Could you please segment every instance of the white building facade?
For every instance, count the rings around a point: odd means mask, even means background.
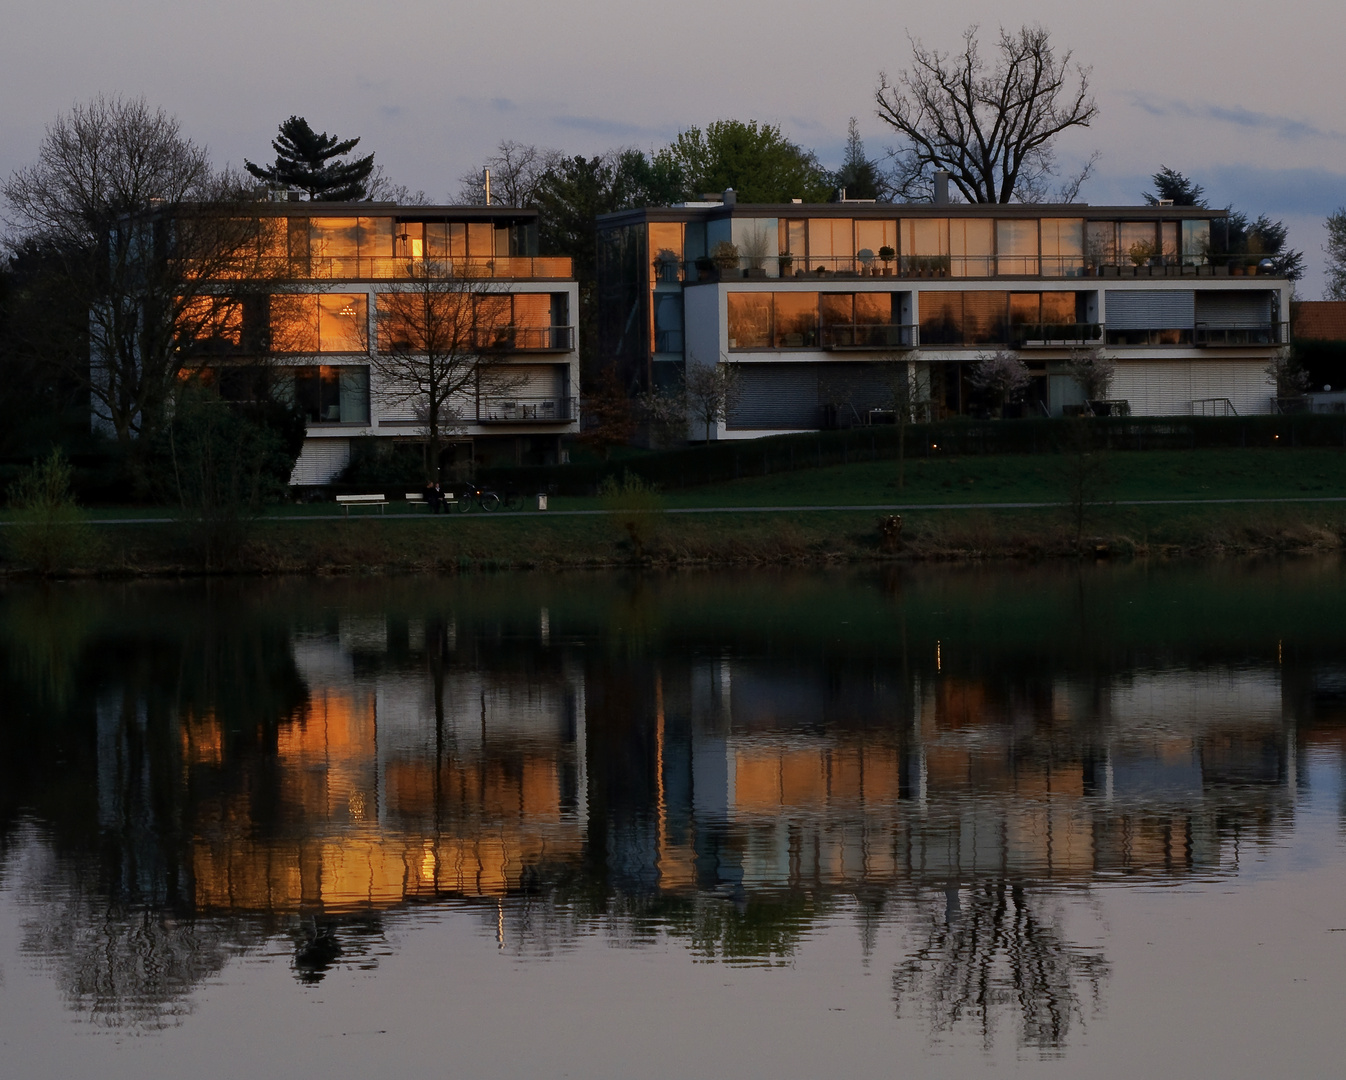
[[[987,407],[967,377],[979,357],[1007,349],[1028,365],[1032,380],[1018,411],[1023,415],[1058,416],[1086,408],[1081,390],[1064,369],[1073,349],[1098,347],[1117,365],[1107,407],[1135,415],[1243,415],[1271,412],[1275,391],[1266,367],[1288,341],[1289,283],[1254,257],[1224,254],[1225,212],[1199,208],[867,203],[743,205],[727,191],[722,200],[608,215],[599,221],[599,354],[615,364],[629,388],[672,385],[690,364],[737,364],[740,390],[737,402],[710,437],[733,439],[867,423],[892,414],[892,365],[905,363],[929,416],[975,415]]]

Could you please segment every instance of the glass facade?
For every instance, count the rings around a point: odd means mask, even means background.
[[[734,350],[814,348],[855,343],[856,337],[837,333],[838,328],[895,326],[898,321],[900,294],[884,292],[848,292],[782,291],[778,292],[730,292],[727,296],[729,349]],[[890,335],[864,337],[859,339],[880,343],[907,345],[911,342]]]
[[[1072,338],[1090,336],[1080,331],[1088,294],[1069,291],[1034,292],[975,291],[928,291],[919,296],[921,345],[958,345],[1007,344],[1043,338]]]
[[[278,370],[273,382],[273,394],[279,400],[298,405],[310,425],[339,424],[368,424],[370,420],[370,369],[363,365],[339,366],[313,365]]]
[[[366,294],[325,293],[319,294],[279,294],[270,298],[270,351],[274,353],[321,353],[368,352],[368,299]]]

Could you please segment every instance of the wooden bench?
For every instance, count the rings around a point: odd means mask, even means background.
[[[429,505],[424,492],[407,492],[404,497],[406,502],[412,507]],[[450,490],[442,492],[441,499],[442,505],[447,508],[452,508],[456,503],[455,493]]]
[[[377,506],[382,514],[389,503],[384,494],[368,494],[366,495],[336,495],[336,501],[343,509],[348,517],[351,507],[370,507]]]

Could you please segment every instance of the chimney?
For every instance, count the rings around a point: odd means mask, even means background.
[[[485,205],[491,205],[491,195],[490,172],[489,167],[484,170],[484,191]]]
[[[947,205],[949,201],[949,181],[950,175],[947,170],[935,170],[934,175],[934,195],[933,200],[935,205]]]
[[[736,206],[736,191],[732,188],[726,188],[722,194],[722,202],[725,207],[730,208]]]

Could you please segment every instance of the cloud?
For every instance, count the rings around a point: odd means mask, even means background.
[[[509,113],[517,110],[517,104],[511,99],[499,96],[491,98],[477,98],[461,96],[456,99],[458,104],[466,109],[488,111],[499,113]]]
[[[1252,111],[1238,106],[1228,106],[1206,103],[1193,103],[1171,99],[1155,99],[1136,94],[1131,97],[1132,105],[1152,116],[1162,118],[1174,117],[1231,124],[1247,130],[1268,131],[1287,141],[1319,139],[1335,142],[1346,142],[1346,133],[1320,127],[1294,118]]]
[[[556,126],[621,140],[628,140],[652,137],[662,139],[670,137],[666,130],[597,117],[571,116],[550,116],[549,121]]]

